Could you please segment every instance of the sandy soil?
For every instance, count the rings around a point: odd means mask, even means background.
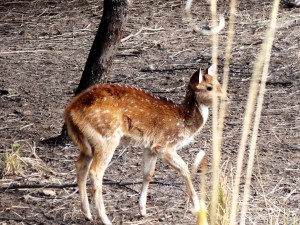
[[[74,187],[48,188],[48,192],[41,188],[26,188],[15,190],[0,189],[0,224],[92,224],[98,222],[86,222],[80,210],[78,193],[75,185],[75,170],[74,163],[79,151],[71,142],[65,145],[45,145],[41,141],[59,134],[63,123],[63,111],[78,84],[90,47],[102,15],[102,2],[73,0],[64,1],[56,0],[38,1],[13,1],[0,3],[0,151],[2,162],[5,152],[11,152],[12,144],[19,143],[22,169],[18,175],[1,175],[0,180],[0,187],[6,187],[11,184],[20,184],[69,185]],[[282,3],[278,18],[278,28],[273,49],[258,142],[258,149],[251,189],[250,209],[247,215],[247,224],[298,224],[290,222],[300,219],[300,145],[299,85],[300,73],[300,9],[286,9]],[[132,84],[179,102],[183,98],[188,80],[193,71],[200,66],[205,68],[211,58],[211,46],[210,37],[196,35],[182,20],[183,1],[149,1],[135,1],[130,11],[125,36],[136,33],[144,26],[143,31],[121,44],[119,51],[114,63],[109,82],[124,84]],[[121,147],[116,153],[112,163],[104,177],[114,183],[105,186],[104,195],[108,215],[115,224],[195,224],[195,219],[188,209],[184,192],[184,184],[175,172],[158,160],[155,179],[156,183],[150,186],[148,202],[148,215],[145,219],[139,216],[137,202],[141,176],[141,150],[136,148],[127,148]],[[259,1],[238,1],[238,10],[230,73],[229,93],[232,101],[228,108],[224,134],[223,163],[227,165],[225,172],[229,178],[234,171],[252,69],[263,40],[272,4],[270,0],[259,4]],[[209,120],[196,142],[180,151],[180,155],[191,165],[199,147],[206,149],[210,171],[210,157],[211,121]],[[201,26],[206,26],[210,22],[209,5],[204,1],[194,2],[193,12]],[[220,34],[219,59],[220,69],[224,62],[227,26]],[[229,17],[229,7],[227,1],[218,1],[219,12],[224,14],[227,22]],[[125,181],[133,184],[125,185],[117,183]],[[197,176],[195,183],[200,182]],[[93,211],[94,219],[97,214]]]

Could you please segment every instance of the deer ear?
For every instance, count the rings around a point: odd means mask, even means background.
[[[199,72],[199,78],[198,83],[201,83],[203,81],[203,77],[202,72],[200,67]]]
[[[211,76],[214,76],[216,72],[217,68],[215,64],[211,65],[207,70],[207,74]]]
[[[203,78],[202,73],[200,68],[199,70],[198,70],[194,73],[190,79],[189,85],[192,89],[196,90],[197,89],[197,85],[202,82]]]

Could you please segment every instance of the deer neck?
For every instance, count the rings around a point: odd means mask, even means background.
[[[189,89],[188,89],[187,93],[183,102],[181,105],[182,115],[184,116],[184,120],[187,128],[189,129],[191,133],[195,133],[201,129],[206,122],[208,118],[209,112],[208,106],[200,102],[197,102],[195,92]]]

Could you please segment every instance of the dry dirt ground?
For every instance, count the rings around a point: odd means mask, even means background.
[[[11,152],[12,144],[19,143],[22,168],[17,175],[1,175],[0,180],[0,224],[92,224],[98,222],[86,222],[80,210],[79,199],[76,187],[54,188],[26,188],[15,190],[2,189],[12,184],[71,185],[75,183],[75,172],[74,163],[79,151],[71,142],[65,145],[45,145],[41,141],[59,134],[63,123],[63,111],[78,84],[85,62],[102,14],[102,2],[91,0],[52,0],[46,1],[36,0],[34,1],[1,1],[0,6],[0,136],[0,151],[2,163],[5,152]],[[300,212],[300,116],[299,112],[300,80],[300,8],[288,9],[281,3],[278,19],[278,27],[273,49],[260,130],[253,178],[251,188],[250,208],[247,217],[247,224],[299,224]],[[184,0],[161,1],[146,0],[135,2],[130,10],[125,35],[135,34],[143,27],[141,32],[121,44],[108,82],[124,84],[132,84],[170,98],[178,103],[183,98],[188,80],[193,71],[200,66],[205,67],[211,58],[211,45],[209,37],[196,35],[182,20]],[[158,160],[155,179],[156,183],[150,186],[148,201],[148,215],[145,219],[139,216],[137,202],[141,176],[141,150],[136,148],[121,148],[115,154],[112,164],[104,175],[106,179],[116,183],[125,181],[128,185],[110,184],[104,186],[104,195],[108,215],[115,224],[195,224],[195,217],[188,211],[184,191],[184,184],[175,172]],[[272,4],[271,1],[243,1],[238,1],[238,9],[230,72],[229,93],[232,101],[229,105],[225,126],[223,153],[223,163],[227,164],[225,173],[230,178],[234,170],[252,69],[265,33]],[[207,150],[209,170],[210,164],[211,121],[209,120],[196,142],[180,151],[180,155],[190,164],[200,147]],[[206,26],[210,22],[209,6],[204,0],[193,3],[193,12],[201,26]],[[227,35],[226,28],[220,34],[219,59],[220,69],[224,63],[225,47]],[[229,8],[227,1],[218,1],[219,12],[223,14],[228,22]],[[200,182],[197,176],[195,183]],[[97,214],[93,211],[94,219]]]

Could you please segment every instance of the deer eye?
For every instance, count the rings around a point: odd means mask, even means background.
[[[213,87],[211,86],[207,86],[207,90],[210,91],[214,90],[213,89]]]

